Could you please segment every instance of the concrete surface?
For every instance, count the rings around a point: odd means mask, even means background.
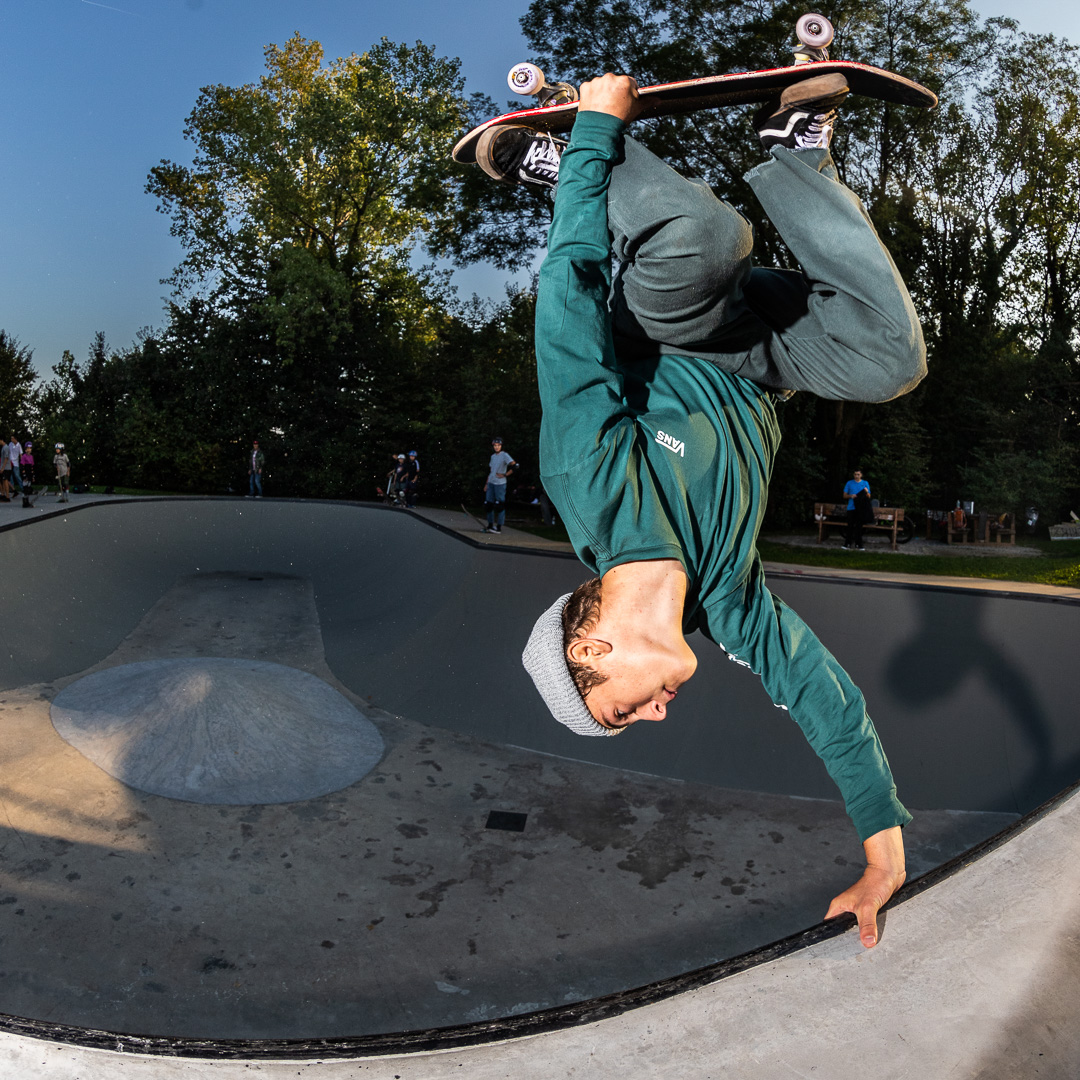
[[[463,666],[480,644],[499,673],[538,601],[582,573],[569,559],[469,548],[400,513],[265,502],[260,505],[215,502],[96,508],[0,534],[0,553],[55,559],[56,579],[3,583],[0,598],[25,637],[0,666],[0,720],[6,737],[0,776],[8,822],[0,853],[0,1004],[54,1001],[23,1013],[41,1024],[83,1011],[81,1023],[118,1031],[124,1008],[194,1035],[305,1037],[456,1023],[552,1005],[569,985],[579,999],[619,991],[721,958],[811,923],[859,853],[835,804],[806,801],[802,762],[778,769],[789,748],[779,724],[759,733],[761,707],[733,687],[731,666],[704,661],[709,693],[681,715],[674,755],[636,739],[637,771],[555,758],[512,674],[499,683]],[[880,948],[865,955],[851,934],[820,942],[708,986],[582,1027],[451,1053],[319,1062],[319,1055],[373,1052],[326,1043],[206,1048],[238,1062],[140,1058],[137,1039],[100,1037],[124,1056],[25,1037],[34,1024],[0,1022],[0,1057],[18,1077],[305,1075],[385,1077],[714,1076],[865,1075],[867,1059],[886,1063],[874,1075],[951,1074],[977,1076],[1059,1075],[1076,1060],[1077,897],[1075,867],[1075,799],[973,865],[891,910]],[[48,701],[76,675],[138,661],[140,640],[171,656],[204,636],[208,656],[231,646],[266,659],[289,635],[236,634],[242,615],[140,637],[139,625],[182,576],[212,597],[215,576],[267,572],[311,580],[324,652],[301,663],[369,713],[387,741],[387,759],[341,794],[275,808],[203,807],[131,792],[48,732]],[[1074,710],[1061,717],[1039,663],[1058,674],[1063,704],[1075,699],[1075,672],[1056,655],[1075,641],[1076,606],[1041,597],[1022,602],[937,591],[872,590],[877,642],[867,645],[865,586],[788,578],[773,585],[805,594],[798,604],[836,653],[871,654],[869,696],[904,721],[886,741],[905,795],[923,770],[938,773],[932,791],[970,803],[981,813],[919,814],[910,833],[920,870],[997,827],[1076,766]],[[798,780],[788,795],[726,790],[689,779],[702,756],[721,774],[717,744],[734,760],[733,772]],[[402,562],[438,569],[418,587],[384,573]],[[523,833],[486,827],[491,808],[526,815]],[[924,745],[941,708],[956,729],[958,773],[946,730]],[[722,700],[725,739],[702,747],[702,735]],[[160,968],[131,946],[138,940],[160,946]],[[948,678],[925,667],[949,648]],[[1001,792],[997,760],[1013,773]],[[530,746],[508,745],[524,726]],[[329,901],[334,876],[346,886]]]
[[[104,771],[140,791],[189,801],[243,805],[298,801],[340,790],[364,776],[380,759],[384,747],[376,728],[355,706],[323,680],[297,666],[323,659],[318,617],[310,582],[282,575],[223,572],[182,578],[155,604],[108,662],[65,686],[51,703],[52,722],[58,733]],[[292,661],[291,665],[267,662],[267,655]]]
[[[331,687],[310,582],[279,574],[215,571],[184,576],[158,600],[119,646],[89,673],[9,691],[0,700],[6,751],[0,764],[0,791],[6,818],[0,844],[0,1010],[65,1024],[188,1038],[334,1038],[483,1021],[609,994],[745,952],[818,921],[829,898],[850,883],[860,851],[839,803],[740,792],[572,762],[493,744],[384,713]],[[913,875],[929,869],[1012,821],[1015,815],[926,811],[909,834]],[[294,684],[346,705],[389,748],[381,767],[362,736],[359,759],[316,753],[309,740],[319,732],[293,695]],[[191,730],[190,681],[222,668],[260,673],[220,716],[199,712]],[[62,705],[104,681],[106,694],[89,696],[105,730],[56,724]],[[267,651],[277,646],[291,662],[284,698],[266,693]],[[334,794],[283,801],[283,790],[312,780]],[[520,833],[489,828],[490,812],[521,815]],[[177,667],[185,671],[181,707],[152,712],[169,702]],[[236,755],[237,739],[258,740],[258,752]],[[201,792],[191,791],[191,774],[207,779]],[[357,783],[336,783],[337,767]]]
[[[981,1080],[1066,1080],[1077,1075],[1080,1056],[1080,862],[1077,858],[1080,800],[1075,796],[1044,819],[977,862],[890,910],[880,945],[866,953],[851,932],[693,990],[594,1023],[507,1042],[438,1053],[340,1060],[314,1049],[294,1060],[177,1060],[139,1055],[126,1044],[122,1055],[0,1034],[0,1057],[17,1077],[75,1080],[217,1080],[240,1077],[394,1080],[550,1080],[624,1080],[628,1077],[709,1080],[779,1080],[817,1076],[846,1080],[969,1077]]]
[[[342,789],[365,776],[382,756],[383,744],[376,728],[338,692],[307,672],[263,661],[210,658],[152,660],[110,668],[83,677],[63,690],[52,702],[51,719],[58,734],[107,773],[139,791],[181,800],[214,804],[247,805],[304,801]]]

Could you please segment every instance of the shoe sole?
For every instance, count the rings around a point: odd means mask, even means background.
[[[809,78],[786,87],[780,95],[778,111],[809,104],[822,102],[826,99],[837,97],[837,101],[828,103],[830,105],[837,104],[851,91],[842,73],[834,73]]]
[[[504,173],[495,165],[491,152],[491,148],[498,137],[508,131],[517,129],[531,132],[535,130],[522,125],[501,125],[487,129],[477,142],[476,151],[476,162],[487,175],[500,182],[511,184],[518,183],[515,178]]]

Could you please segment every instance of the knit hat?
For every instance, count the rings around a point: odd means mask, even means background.
[[[567,668],[563,642],[562,613],[572,593],[566,593],[541,615],[535,624],[522,655],[523,664],[553,717],[578,735],[593,736],[607,736],[619,734],[616,730],[605,728],[592,717]]]

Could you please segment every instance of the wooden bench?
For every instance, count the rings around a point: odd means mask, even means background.
[[[814,517],[818,527],[818,543],[823,542],[827,527],[847,528],[847,503],[814,503]],[[874,523],[862,525],[864,530],[873,530],[887,532],[890,536],[892,550],[897,550],[897,536],[904,518],[904,509],[896,507],[874,507]]]

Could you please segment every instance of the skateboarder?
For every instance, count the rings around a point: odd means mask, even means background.
[[[767,159],[747,176],[756,195],[803,268],[803,273],[752,268],[750,225],[703,183],[684,179],[623,133],[640,108],[633,79],[608,74],[581,87],[581,109],[568,146],[550,136],[511,128],[490,147],[508,181],[558,185],[538,297],[535,346],[542,403],[541,474],[582,561],[599,576],[554,603],[537,621],[522,660],[554,717],[581,735],[615,735],[639,720],[661,720],[698,663],[684,636],[697,628],[759,676],[773,700],[798,723],[838,785],[864,846],[868,866],[858,882],[832,901],[826,917],[853,911],[865,946],[877,944],[876,914],[906,877],[901,826],[909,822],[859,689],[795,613],[766,589],[756,545],[779,435],[774,403],[779,390],[806,389],[830,398],[886,400],[911,389],[925,373],[923,338],[908,293],[856,196],[839,182],[828,149],[836,107],[848,92],[841,76],[817,76],[790,88],[754,118]],[[619,268],[612,283],[612,252]]]
[[[56,471],[58,490],[58,502],[69,502],[69,491],[71,471],[71,462],[65,451],[64,443],[56,443],[53,463]]]

